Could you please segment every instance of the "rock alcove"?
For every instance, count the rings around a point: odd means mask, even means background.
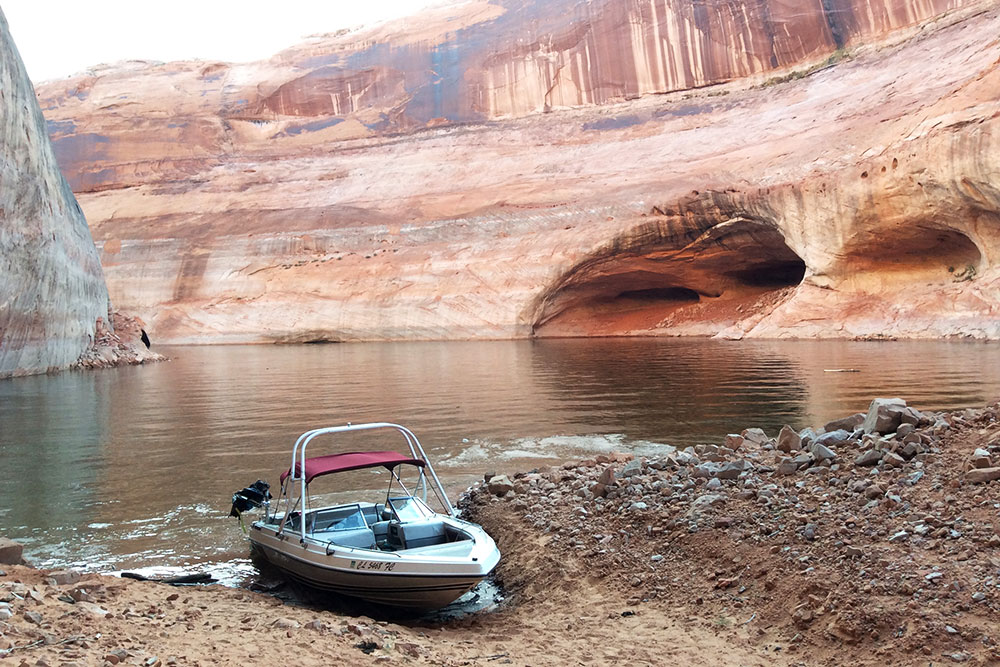
[[[713,335],[740,322],[766,314],[791,294],[793,288],[802,281],[807,267],[800,257],[790,249],[778,228],[770,222],[739,216],[717,223],[655,223],[613,240],[568,271],[543,296],[534,313],[532,332],[537,337],[613,335]]]

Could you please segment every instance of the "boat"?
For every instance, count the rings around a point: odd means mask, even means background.
[[[234,494],[232,515],[242,519],[242,512],[264,506],[264,518],[253,522],[247,532],[254,558],[264,560],[289,578],[313,588],[391,606],[430,610],[444,607],[460,597],[489,575],[499,562],[500,553],[494,541],[481,526],[458,517],[418,439],[409,429],[397,424],[382,422],[316,428],[300,435],[293,446],[290,467],[280,475],[281,487],[272,512],[270,486],[262,480]],[[387,490],[374,498],[330,505],[311,502],[309,485],[318,479],[361,469],[390,474]],[[307,449],[316,438],[365,431],[402,438],[408,452],[402,453],[393,450],[351,451],[307,457]],[[427,501],[428,488],[436,500],[437,511]],[[415,476],[409,488],[403,482]]]

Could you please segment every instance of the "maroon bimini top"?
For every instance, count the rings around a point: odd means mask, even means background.
[[[399,464],[408,464],[422,467],[426,465],[423,460],[410,458],[393,451],[367,451],[365,452],[348,452],[311,458],[307,458],[305,462],[305,480],[308,485],[315,477],[340,472],[377,467],[384,467],[390,470]],[[291,471],[287,469],[280,477],[282,484],[289,475]],[[296,473],[299,472],[300,463],[296,462]]]

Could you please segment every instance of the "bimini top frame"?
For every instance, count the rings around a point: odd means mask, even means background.
[[[308,473],[306,450],[312,440],[321,435],[380,429],[394,429],[404,437],[410,450],[411,460],[400,460],[399,463],[410,463],[421,467],[421,478],[427,471],[434,483],[435,493],[450,516],[455,516],[456,512],[447,497],[442,485],[415,434],[404,426],[386,422],[360,424],[348,424],[340,426],[318,428],[306,432],[299,436],[293,448],[291,463],[288,474],[288,481],[301,481],[301,511],[304,519],[306,511],[307,484],[312,478]],[[305,520],[300,522],[301,540],[305,541]]]

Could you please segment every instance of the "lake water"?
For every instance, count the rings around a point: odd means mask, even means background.
[[[756,425],[773,434],[785,423],[799,429],[865,409],[874,396],[899,396],[922,410],[981,406],[1000,397],[1000,345],[974,342],[714,341],[695,339],[594,339],[499,342],[455,342],[158,348],[173,360],[149,366],[24,378],[0,382],[0,534],[22,541],[34,564],[100,570],[192,567],[233,580],[247,571],[247,546],[235,520],[227,517],[233,492],[261,477],[276,485],[279,472],[288,467],[294,437],[310,428],[347,422],[394,421],[410,427],[419,436],[452,498],[485,472],[509,472],[615,450],[651,453],[660,444],[720,443],[725,434]]]

